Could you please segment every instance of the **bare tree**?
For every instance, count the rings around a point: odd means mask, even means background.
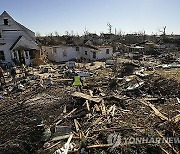
[[[161,32],[164,37],[166,34],[166,26],[164,26],[163,29],[163,31],[161,30],[158,31]]]
[[[68,31],[65,31],[65,33],[68,37],[70,35]]]
[[[111,35],[112,31],[112,26],[108,21],[107,25],[109,28],[109,32]]]
[[[54,33],[56,37],[60,36],[58,32],[56,30]]]
[[[85,26],[84,35],[88,35],[89,33],[87,28]]]

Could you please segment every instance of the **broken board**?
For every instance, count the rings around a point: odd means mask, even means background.
[[[102,100],[102,98],[94,96],[92,96],[79,92],[75,92],[71,95],[74,97],[78,97],[83,98],[88,100],[93,101],[97,103],[101,102]]]

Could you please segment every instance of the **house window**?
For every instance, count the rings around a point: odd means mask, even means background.
[[[67,53],[66,50],[63,50],[63,57],[67,57]]]
[[[85,51],[85,55],[87,55],[87,51]]]
[[[79,51],[79,47],[76,47],[76,51]]]
[[[4,51],[0,51],[0,60],[5,60],[5,58]]]
[[[106,54],[109,54],[109,49],[106,49]]]
[[[9,25],[9,23],[8,19],[4,19],[4,25]]]
[[[96,58],[96,52],[93,52],[93,58]]]

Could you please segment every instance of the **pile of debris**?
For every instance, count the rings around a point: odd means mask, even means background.
[[[172,139],[179,139],[180,134],[180,130],[179,126],[180,122],[180,83],[174,79],[167,79],[156,73],[146,73],[137,65],[133,64],[133,68],[129,69],[130,63],[125,63],[119,72],[123,72],[122,74],[118,74],[110,67],[104,69],[100,68],[94,69],[92,74],[82,75],[83,86],[81,91],[76,91],[76,88],[72,86],[72,77],[64,78],[64,66],[53,65],[53,66],[33,69],[27,78],[18,82],[22,85],[6,92],[1,92],[2,97],[0,107],[0,153],[4,153],[8,154],[13,153],[52,153],[56,154],[77,153],[149,153],[157,154],[162,153],[179,153],[180,149],[180,142],[176,142]],[[74,70],[82,74],[85,70]],[[154,139],[163,139],[158,142]],[[169,137],[173,140],[170,144]]]

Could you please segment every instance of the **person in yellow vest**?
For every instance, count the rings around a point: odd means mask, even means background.
[[[81,91],[81,86],[83,85],[81,80],[80,76],[76,73],[74,77],[73,86],[77,87],[77,90],[80,91]]]

